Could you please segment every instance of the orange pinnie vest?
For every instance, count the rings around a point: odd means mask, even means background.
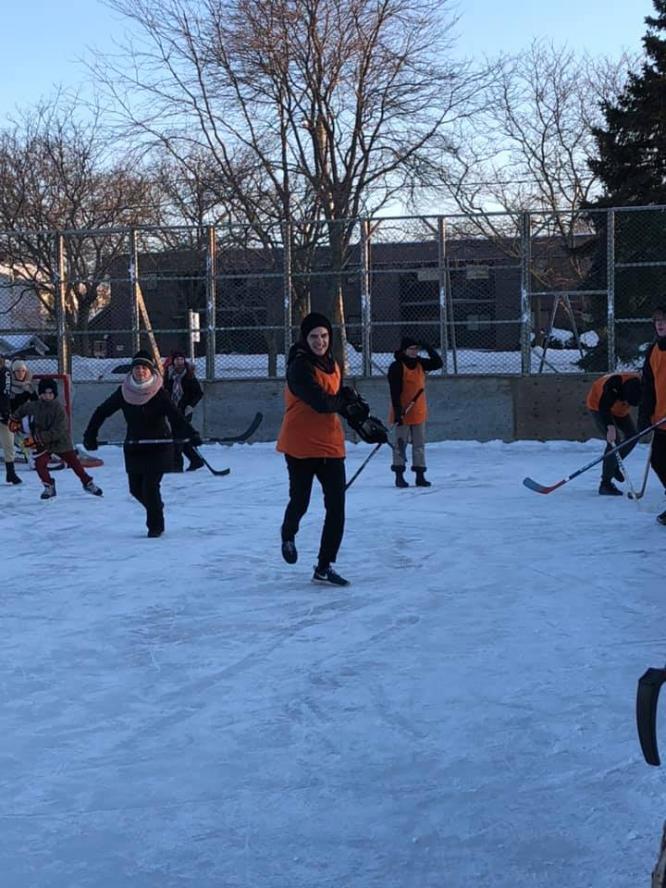
[[[285,390],[285,412],[276,447],[278,451],[296,458],[345,458],[344,432],[338,415],[334,413],[319,413],[298,397],[286,385]],[[336,362],[334,373],[326,373],[318,367],[314,368],[315,381],[328,395],[336,395],[340,389],[341,377],[340,369]]]
[[[603,393],[603,388],[607,381],[613,376],[620,376],[623,384],[628,380],[632,378],[641,379],[638,373],[621,373],[619,374],[606,374],[595,381],[589,390],[586,401],[586,406],[593,411],[598,411]],[[620,418],[628,416],[631,411],[631,406],[628,402],[621,400],[617,400],[612,406],[610,411],[613,416]]]
[[[649,362],[653,375],[656,400],[654,412],[651,417],[651,423],[655,423],[666,416],[666,351],[661,351],[656,344],[652,349],[649,360]],[[666,430],[666,423],[658,428],[658,431],[662,433]]]
[[[403,410],[407,407],[420,389],[425,389],[408,412],[403,416],[403,424],[417,425],[427,421],[427,405],[425,393],[426,375],[420,362],[412,369],[402,363],[402,387],[400,401]],[[392,404],[389,411],[389,423],[392,424],[396,421]]]

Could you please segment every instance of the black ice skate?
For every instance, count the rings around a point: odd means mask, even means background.
[[[56,491],[55,482],[49,483],[44,483],[44,489],[40,497],[43,500],[47,500],[56,496]]]
[[[663,512],[657,516],[657,522],[661,524],[666,526],[666,511]]]
[[[610,481],[601,481],[598,491],[599,495],[610,496],[623,496],[623,493]]]
[[[326,583],[338,586],[349,586],[351,582],[342,577],[329,566],[327,567],[315,566],[312,581],[320,583]]]
[[[83,489],[87,492],[93,495],[100,497],[104,494],[101,488],[95,484],[93,480],[83,484]]]
[[[283,559],[289,564],[293,564],[297,562],[298,555],[294,540],[283,540],[281,550]]]

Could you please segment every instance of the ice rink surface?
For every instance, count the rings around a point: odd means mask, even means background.
[[[0,883],[3,888],[465,888],[482,884],[499,888],[636,888],[648,884],[666,811],[666,774],[644,765],[635,733],[635,683],[646,667],[666,661],[666,529],[654,521],[666,501],[654,475],[640,504],[597,496],[597,468],[546,497],[524,489],[523,475],[551,484],[595,457],[602,443],[464,443],[428,445],[430,490],[393,488],[389,453],[379,453],[348,493],[346,534],[337,567],[354,585],[344,590],[310,583],[323,514],[318,487],[298,539],[299,563],[290,568],[279,557],[279,528],[287,494],[286,469],[271,444],[204,448],[211,463],[231,466],[231,476],[216,479],[205,470],[164,479],[167,533],[159,540],[146,540],[142,511],[128,496],[120,449],[101,449],[106,465],[92,473],[106,494],[102,500],[84,494],[71,471],[57,472],[58,497],[41,503],[36,473],[22,472],[25,484],[2,493],[0,812]],[[647,449],[639,446],[627,463],[639,485]],[[349,447],[348,475],[368,453],[367,444]]]

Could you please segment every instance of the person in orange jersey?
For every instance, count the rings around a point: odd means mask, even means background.
[[[404,477],[407,446],[410,441],[412,446],[412,469],[416,476],[416,486],[427,487],[432,485],[425,477],[426,468],[425,457],[425,423],[427,416],[427,405],[425,392],[426,378],[425,373],[443,368],[442,358],[433,348],[410,337],[403,337],[399,349],[394,354],[395,359],[389,367],[388,374],[391,403],[388,422],[396,424],[396,435],[393,450],[393,462],[391,468],[395,475],[395,486],[401,488],[410,486]],[[425,389],[413,403],[409,411],[405,412],[410,403],[421,389]],[[418,357],[421,350],[427,351],[428,358]]]
[[[643,430],[666,416],[666,306],[659,306],[653,314],[656,340],[649,348],[646,354],[642,375],[643,395],[639,412],[639,428]],[[651,466],[666,490],[666,423],[655,429],[651,452]],[[660,524],[666,525],[666,510],[656,518]]]
[[[344,432],[338,413],[353,422],[362,422],[370,415],[368,406],[353,389],[341,385],[342,373],[331,352],[332,328],[329,320],[323,314],[311,313],[302,320],[300,340],[290,349],[287,365],[285,396],[285,411],[276,449],[285,455],[289,477],[289,499],[281,529],[283,559],[292,565],[298,560],[295,539],[300,523],[308,508],[314,479],[319,481],[324,495],[325,517],[317,563],[313,576],[313,581],[342,586],[350,584],[332,568],[343,538],[345,515],[345,447]]]
[[[637,432],[631,413],[631,407],[641,403],[641,381],[638,373],[620,373],[602,375],[592,385],[587,395],[586,404],[592,415],[596,426],[607,441],[605,454],[618,445],[624,440],[635,436]],[[602,464],[602,475],[598,491],[599,495],[614,496],[623,496],[622,492],[613,483],[614,478],[621,482],[625,480],[615,455],[605,458]],[[618,450],[619,455],[623,459],[631,452],[638,441],[633,441]]]

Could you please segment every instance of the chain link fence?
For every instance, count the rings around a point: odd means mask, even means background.
[[[158,350],[163,357],[178,349],[196,360],[199,376],[209,378],[281,378],[302,316],[310,310],[322,311],[333,319],[336,351],[350,375],[383,375],[404,335],[441,350],[444,374],[520,374],[600,372],[637,367],[653,334],[650,317],[655,305],[666,302],[666,207],[646,207],[563,213],[526,213],[353,219],[330,223],[299,220],[260,229],[238,226],[190,228],[176,227],[59,232],[0,232],[0,354],[26,358],[34,372],[71,372],[75,380],[118,379],[138,347]]]

